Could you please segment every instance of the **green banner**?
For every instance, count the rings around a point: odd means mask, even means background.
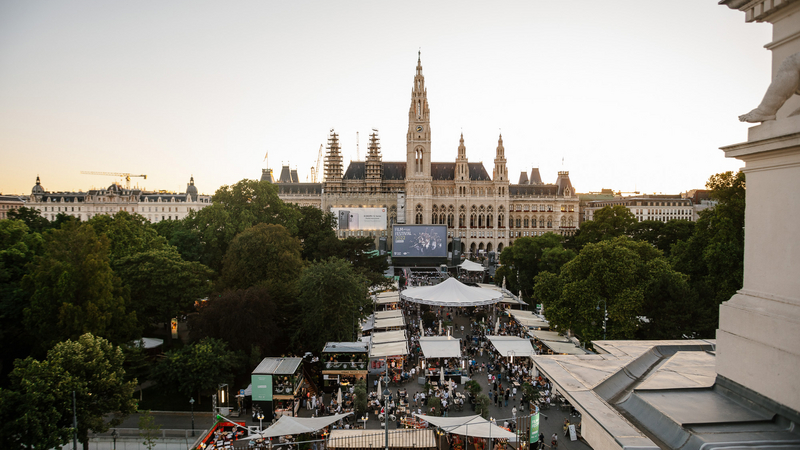
[[[252,401],[273,401],[273,396],[272,375],[251,375],[252,391]]]
[[[529,439],[529,443],[533,444],[533,443],[538,441],[539,435],[539,413],[531,414],[530,418]]]

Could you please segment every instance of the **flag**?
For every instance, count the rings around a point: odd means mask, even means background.
[[[530,416],[529,439],[529,443],[533,443],[538,441],[539,435],[539,414],[537,413]]]
[[[264,159],[265,162],[268,158],[268,152],[266,152]]]

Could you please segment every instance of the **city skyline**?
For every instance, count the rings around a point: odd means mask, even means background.
[[[559,170],[568,170],[578,192],[613,190],[674,193],[702,187],[711,174],[740,168],[738,161],[726,160],[718,147],[745,140],[748,124],[739,123],[732,112],[745,113],[757,104],[769,82],[769,53],[760,46],[771,38],[768,25],[746,24],[740,14],[712,3],[676,2],[670,8],[636,1],[541,4],[511,3],[486,9],[477,3],[461,4],[459,9],[413,2],[395,6],[353,2],[344,5],[249,3],[222,6],[214,3],[176,2],[149,6],[90,2],[74,4],[8,3],[0,5],[0,144],[5,159],[0,174],[0,193],[28,194],[38,174],[45,189],[53,191],[86,190],[111,184],[116,178],[81,175],[79,171],[117,171],[149,175],[139,187],[183,192],[192,174],[201,193],[211,194],[221,185],[260,177],[266,153],[273,171],[288,163],[305,182],[331,127],[340,135],[345,163],[356,159],[356,131],[360,134],[360,160],[364,159],[369,131],[378,128],[384,161],[404,161],[409,97],[419,49],[430,101],[433,161],[454,161],[462,131],[470,162],[482,162],[491,174],[498,134],[502,131],[511,182],[537,166],[545,183],[553,183]]]

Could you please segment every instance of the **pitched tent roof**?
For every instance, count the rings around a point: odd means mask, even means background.
[[[458,266],[463,270],[473,272],[481,272],[486,270],[486,268],[482,266],[482,265],[469,260],[466,260],[461,264]]]
[[[376,318],[374,322],[374,329],[384,329],[388,328],[401,327],[405,326],[405,319],[401,316],[399,317],[392,317],[380,319],[381,318]]]
[[[302,362],[302,358],[284,358],[268,357],[263,359],[261,363],[256,368],[252,373],[255,374],[267,374],[290,375],[295,373]]]
[[[372,358],[405,355],[409,354],[407,342],[404,341],[400,342],[392,342],[380,344],[371,343],[370,356]]]
[[[380,344],[392,342],[405,342],[407,338],[405,330],[395,330],[397,331],[378,332],[371,334],[371,342],[374,344]]]
[[[374,314],[375,319],[386,319],[391,318],[402,317],[402,311],[400,310],[388,310],[386,311],[376,311]]]
[[[326,445],[329,448],[343,448],[360,449],[373,448],[377,449],[384,448],[385,442],[385,432],[382,430],[344,430],[339,429],[332,430]],[[434,431],[430,429],[401,429],[394,430],[388,434],[390,448],[407,448],[409,447],[423,449],[427,448],[429,449],[437,447]]]
[[[569,339],[565,337],[560,335],[558,332],[541,330],[531,330],[527,332],[530,336],[540,340],[541,341],[546,341],[559,342],[570,343]]]
[[[442,282],[433,286],[428,286],[409,288],[401,292],[401,297],[405,300],[428,305],[456,307],[488,305],[500,302],[503,298],[503,294],[495,290],[468,286],[460,282],[454,278],[449,278]]]
[[[452,336],[434,336],[432,337],[420,337],[419,340],[423,353],[426,358],[461,358],[460,339],[453,338]]]
[[[285,416],[281,416],[279,420],[269,427],[261,432],[242,439],[251,439],[303,434],[318,431],[340,420],[344,417],[354,413],[348,413],[312,418],[306,418]]]
[[[522,338],[515,336],[486,336],[501,356],[529,357],[533,355],[534,351],[529,338]]]
[[[415,414],[413,415],[429,423],[442,429],[448,433],[472,437],[500,439],[506,439],[516,442],[517,438],[515,434],[492,423],[478,415],[459,417],[440,417]]]

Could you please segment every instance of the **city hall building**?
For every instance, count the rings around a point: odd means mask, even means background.
[[[339,237],[357,236],[384,237],[391,243],[392,224],[447,225],[448,251],[452,251],[452,238],[461,238],[461,252],[477,255],[492,251],[500,251],[519,237],[535,236],[550,232],[566,236],[574,234],[578,226],[578,197],[566,171],[558,172],[555,184],[544,183],[537,169],[522,174],[516,184],[510,182],[502,136],[499,137],[491,176],[481,162],[469,162],[463,133],[459,139],[456,161],[434,162],[432,156],[430,111],[421,63],[418,58],[410,105],[405,161],[382,161],[378,132],[371,133],[365,161],[352,161],[345,169],[337,132],[330,130],[322,182],[300,183],[296,171],[283,166],[279,178],[275,178],[270,169],[263,169],[261,179],[276,183],[282,200],[304,206],[314,206],[339,215]],[[350,222],[343,222],[349,214]]]

